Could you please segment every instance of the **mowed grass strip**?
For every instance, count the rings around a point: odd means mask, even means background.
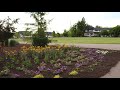
[[[120,38],[106,37],[56,37],[54,38],[48,38],[53,41],[51,42],[54,43],[59,43],[70,44],[68,43],[75,44],[80,44],[78,43],[85,44],[120,44]]]

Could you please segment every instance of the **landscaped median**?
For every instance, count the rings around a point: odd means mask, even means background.
[[[120,51],[111,50],[107,50],[91,48],[81,48],[73,46],[61,45],[51,45],[43,47],[38,47],[40,46],[35,47],[30,45],[25,44],[23,45],[19,45],[15,47],[4,47],[4,48],[3,52],[0,52],[0,77],[3,78],[98,78],[107,74],[112,67],[116,65],[119,60],[120,62]]]

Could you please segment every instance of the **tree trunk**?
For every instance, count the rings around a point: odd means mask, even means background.
[[[8,38],[5,42],[5,46],[8,46]]]
[[[2,41],[1,46],[4,47],[4,41]]]

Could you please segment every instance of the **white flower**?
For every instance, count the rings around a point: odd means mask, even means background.
[[[105,51],[101,50],[103,51],[97,50],[96,53],[98,53],[107,54],[108,52],[109,51]]]
[[[102,51],[102,54],[107,54],[109,52],[107,51]]]
[[[98,53],[101,53],[100,50],[95,51]]]

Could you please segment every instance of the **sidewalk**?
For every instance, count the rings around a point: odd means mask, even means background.
[[[120,50],[120,44],[65,44],[68,45],[74,45],[79,47],[88,48],[98,48],[103,49],[116,50]],[[54,45],[59,43],[51,43],[48,45]],[[62,45],[64,44],[59,44]]]
[[[102,78],[120,78],[120,61],[115,67],[111,68],[111,69],[109,73],[101,77]]]

